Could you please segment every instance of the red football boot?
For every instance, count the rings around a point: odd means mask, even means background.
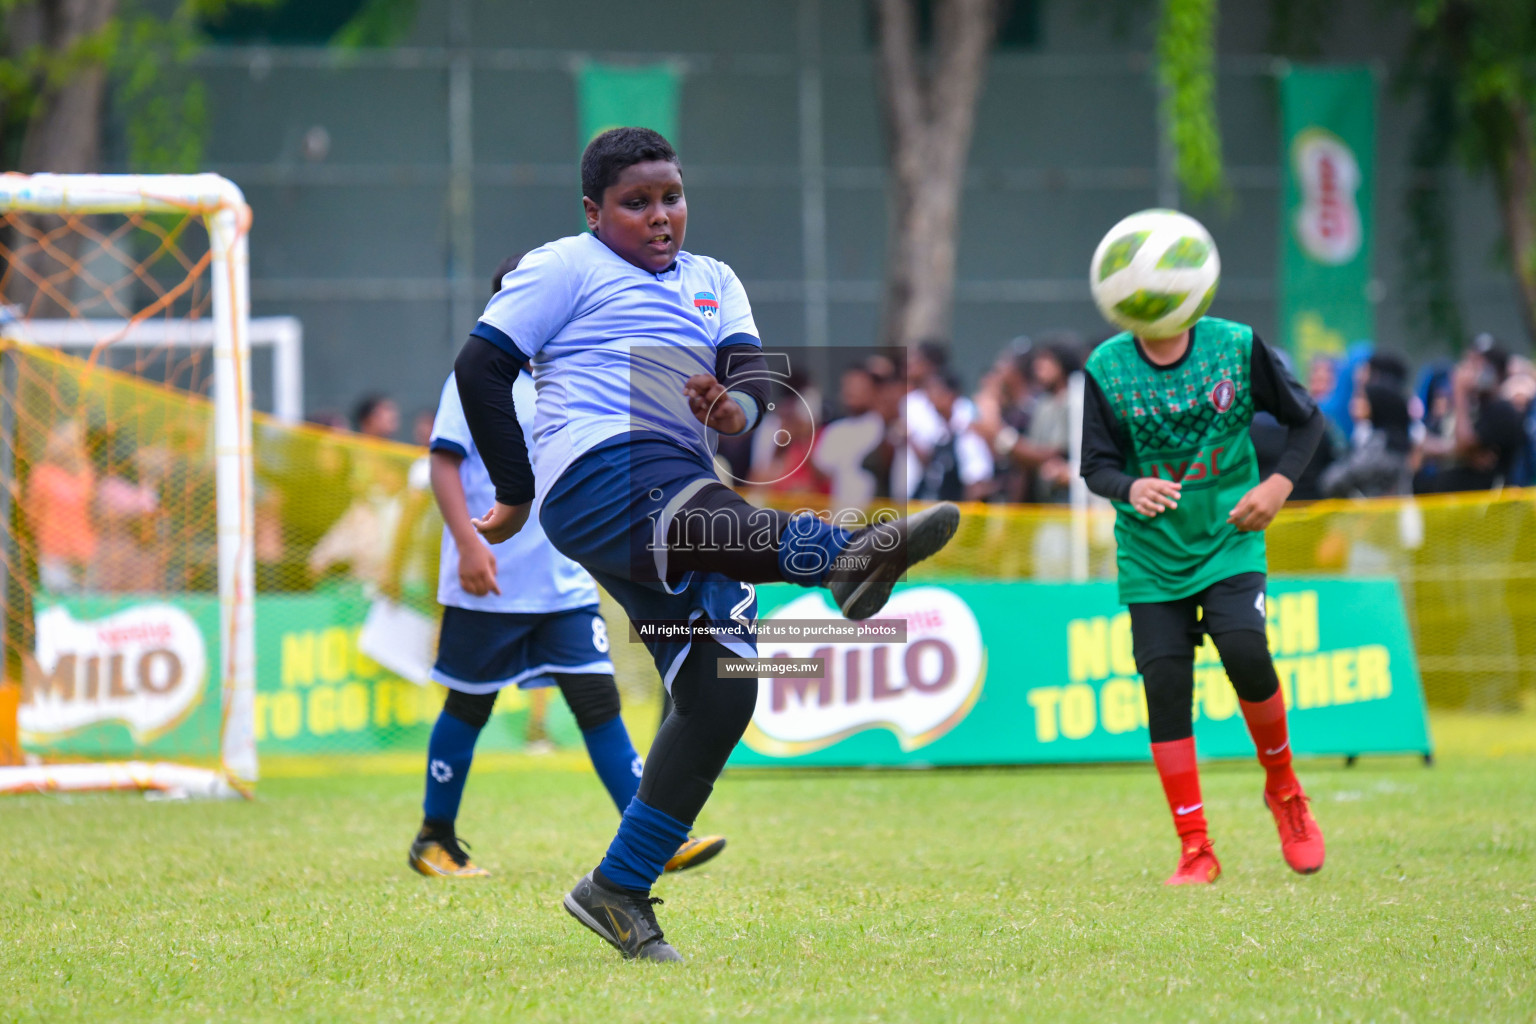
[[[1197,834],[1185,838],[1183,851],[1177,870],[1163,884],[1172,886],[1208,884],[1217,880],[1221,873],[1221,867],[1214,853],[1213,846],[1208,838]]]
[[[1308,808],[1309,800],[1298,784],[1287,792],[1273,793],[1266,789],[1263,800],[1274,817],[1279,835],[1283,857],[1289,866],[1298,873],[1309,874],[1316,872],[1323,866],[1325,855],[1324,841],[1320,828]]]

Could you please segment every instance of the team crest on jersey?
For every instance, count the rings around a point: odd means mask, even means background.
[[[714,318],[718,311],[719,305],[714,293],[705,291],[696,293],[694,297],[694,304],[696,308],[706,320]]]
[[[1224,379],[1215,385],[1210,395],[1211,403],[1220,414],[1229,410],[1235,401],[1236,391],[1235,385],[1231,379]]]

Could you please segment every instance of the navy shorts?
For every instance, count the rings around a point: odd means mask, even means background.
[[[434,681],[459,692],[480,694],[496,691],[508,686],[533,687],[551,685],[555,674],[614,674],[606,625],[596,605],[552,613],[505,613],[444,607],[437,659],[431,674]]]
[[[646,622],[709,622],[713,629],[730,632],[716,639],[738,657],[756,657],[756,641],[747,625],[757,620],[756,588],[717,573],[690,573],[669,581],[665,537],[673,515],[703,488],[720,482],[711,465],[700,455],[658,438],[628,434],[581,455],[557,480],[543,499],[539,522],[555,548],[584,567],[621,604],[644,640],[668,688],[691,647],[691,639],[652,638],[642,635]]]

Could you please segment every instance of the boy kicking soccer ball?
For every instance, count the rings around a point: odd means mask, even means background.
[[[757,679],[719,670],[719,659],[755,656],[756,583],[774,580],[828,588],[845,617],[862,620],[880,611],[907,566],[940,550],[958,527],[959,511],[951,504],[850,532],[808,515],[795,516],[752,506],[717,480],[712,461],[715,436],[749,431],[767,409],[769,375],[745,290],[728,265],[681,250],[688,216],[679,163],[670,143],[648,128],[619,128],[597,135],[584,152],[580,173],[588,233],[556,240],[528,254],[490,303],[456,362],[456,377],[469,427],[495,484],[495,505],[475,526],[493,543],[515,533],[527,518],[537,476],[538,520],[557,549],[586,568],[624,608],[646,642],[675,706],[657,734],[639,784],[604,858],[564,899],[564,909],[630,959],[681,960],[657,924],[651,888],[694,821],[756,708]],[[530,360],[538,392],[532,472],[510,390],[513,378]]]
[[[558,685],[573,714],[596,771],[622,815],[638,788],[641,766],[622,718],[606,628],[599,609],[596,583],[580,566],[556,552],[535,522],[509,540],[488,547],[472,526],[468,509],[491,507],[494,489],[465,422],[454,378],[451,374],[443,389],[429,444],[432,489],[444,519],[438,597],[444,607],[437,660],[432,676],[450,691],[429,742],[423,824],[409,851],[409,866],[429,877],[482,877],[489,873],[471,862],[456,834],[455,823],[476,742],[502,687]],[[668,872],[699,866],[725,847],[724,836],[686,837],[664,865]],[[519,374],[511,391],[523,424],[533,424],[534,387],[527,374]],[[493,295],[518,260],[505,260],[493,278]]]
[[[1234,687],[1266,777],[1263,798],[1277,825],[1284,860],[1298,873],[1316,872],[1324,863],[1324,841],[1292,766],[1285,708],[1265,633],[1266,552],[1263,532],[1278,513],[1324,431],[1323,416],[1273,351],[1248,326],[1202,315],[1214,294],[1219,265],[1213,240],[1194,219],[1171,211],[1148,211],[1128,218],[1112,229],[1095,254],[1090,278],[1101,313],[1127,331],[1104,342],[1089,357],[1084,405],[1082,473],[1089,489],[1115,503],[1120,598],[1129,606],[1135,662],[1144,679],[1152,753],[1183,849],[1170,885],[1210,883],[1221,875],[1203,811],[1192,726],[1194,654],[1203,634],[1209,634]],[[1270,412],[1291,431],[1276,473],[1261,481],[1249,430],[1256,409]]]

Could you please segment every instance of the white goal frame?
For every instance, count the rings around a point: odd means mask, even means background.
[[[254,618],[254,490],[250,364],[249,268],[248,245],[251,212],[239,187],[219,175],[81,175],[0,173],[0,212],[18,211],[45,214],[195,213],[203,217],[209,240],[212,309],[207,321],[214,362],[213,404],[216,484],[217,570],[220,613],[222,719],[220,772],[169,765],[117,764],[34,765],[20,768],[0,768],[0,792],[128,787],[217,796],[250,795],[258,776],[254,728],[255,667]],[[28,331],[27,320],[14,324],[17,334]],[[151,335],[138,333],[133,340],[146,343]]]

